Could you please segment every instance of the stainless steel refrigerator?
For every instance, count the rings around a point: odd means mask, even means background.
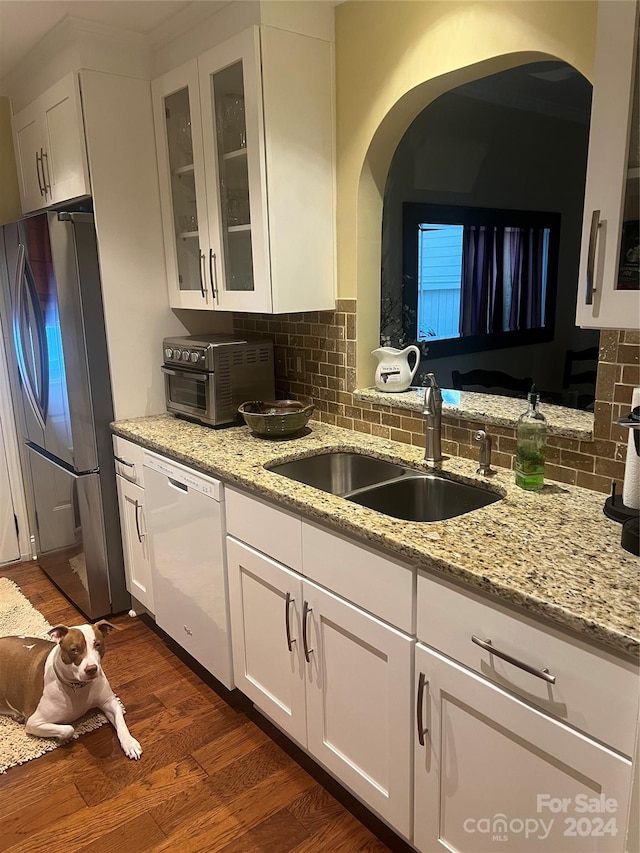
[[[113,456],[109,424],[113,417],[111,387],[95,228],[92,212],[47,212],[4,226],[0,246],[4,257],[10,319],[4,337],[9,343],[9,358],[14,360],[16,421],[23,438],[22,457],[23,473],[40,566],[90,620],[130,608],[130,600],[125,584]]]

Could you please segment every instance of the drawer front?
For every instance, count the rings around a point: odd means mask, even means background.
[[[113,437],[113,443],[116,473],[128,480],[140,486],[144,487],[143,470],[143,460],[144,450],[141,446],[115,435]]]
[[[305,521],[302,525],[302,562],[304,575],[376,616],[409,633],[413,633],[412,604],[415,571],[405,564],[384,555],[366,546],[357,544],[337,533]]]
[[[227,532],[231,535],[286,566],[300,571],[302,566],[301,535],[301,520],[299,516],[276,507],[258,498],[237,490],[232,487],[226,487]]]
[[[471,668],[497,684],[508,689],[552,715],[571,724],[627,755],[632,756],[638,707],[638,669],[633,665],[576,639],[570,638],[551,628],[456,586],[418,573],[417,635],[419,640]],[[499,651],[538,671],[546,670],[556,678],[554,684],[512,663],[500,658]],[[496,650],[494,654],[476,644],[471,637],[490,642]]]

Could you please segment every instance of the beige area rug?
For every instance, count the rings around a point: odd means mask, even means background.
[[[0,578],[0,636],[19,635],[39,637],[49,639],[46,632],[52,627],[31,604],[14,582],[7,578]],[[29,761],[55,749],[59,745],[56,739],[35,737],[25,732],[24,725],[4,715],[0,715],[0,773],[5,773],[8,768]],[[107,722],[106,718],[99,710],[86,715],[74,724],[77,736],[95,730]]]

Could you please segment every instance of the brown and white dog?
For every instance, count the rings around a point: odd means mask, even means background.
[[[130,759],[139,759],[142,753],[141,745],[132,737],[124,720],[122,709],[101,667],[101,659],[104,653],[104,636],[116,627],[103,619],[93,625],[88,624],[71,627],[59,625],[50,630],[49,635],[57,642],[53,645],[45,639],[12,636],[0,638],[0,712],[26,723],[26,733],[42,737],[55,737],[63,741],[69,740],[74,734],[73,722],[93,708],[101,709],[115,729],[122,749]]]

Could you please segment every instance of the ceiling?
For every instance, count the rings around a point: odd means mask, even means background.
[[[72,16],[101,24],[129,30],[153,39],[155,31],[161,28],[170,34],[171,28],[166,25],[173,17],[178,16],[189,7],[203,4],[187,0],[0,0],[0,80],[4,77],[47,33],[65,17]],[[212,8],[219,7],[225,3],[209,3]]]
[[[537,62],[511,68],[466,84],[452,90],[454,94],[589,125],[591,105],[591,83],[573,67],[561,61],[553,60]]]
[[[182,32],[190,19],[192,25],[198,17],[214,13],[230,0],[0,0],[0,81],[54,27],[68,15],[104,25],[132,31],[149,38],[152,44],[168,41]],[[536,63],[502,72],[465,85],[456,90],[457,94],[589,123],[591,86],[577,71],[564,63],[556,61]],[[335,6],[342,0],[332,0]]]

